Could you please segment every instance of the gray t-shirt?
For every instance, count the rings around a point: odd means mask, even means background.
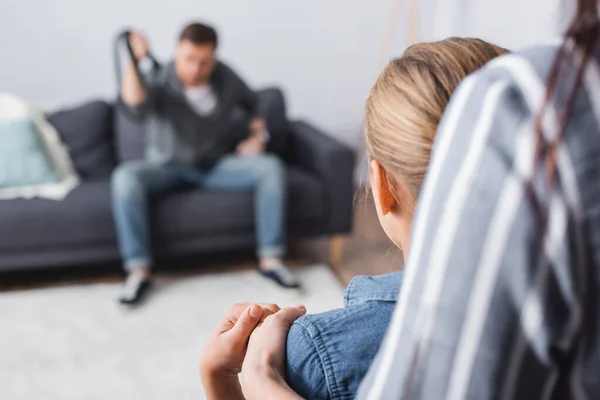
[[[215,111],[217,104],[217,98],[211,86],[206,83],[197,87],[189,87],[184,89],[185,96],[190,106],[201,116],[205,117],[211,115]]]

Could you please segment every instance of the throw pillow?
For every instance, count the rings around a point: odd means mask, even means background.
[[[37,139],[32,146],[41,148],[45,154],[47,163],[55,176],[56,180],[35,184],[6,187],[0,184],[0,200],[8,199],[41,197],[47,199],[60,200],[65,198],[79,183],[79,179],[73,168],[67,149],[60,139],[54,127],[47,121],[42,113],[23,100],[13,94],[0,92],[0,124],[9,123],[13,121],[31,121],[35,129],[25,128],[29,134],[35,131]],[[2,129],[8,135],[13,135],[14,129]],[[0,146],[4,146],[9,140],[0,141]],[[21,144],[16,147],[24,148],[32,147]],[[34,140],[30,135],[29,139]],[[5,178],[7,183],[9,178]]]
[[[34,121],[28,118],[0,120],[0,188],[6,188],[28,186],[57,182],[58,180],[49,161],[44,148],[40,141]]]

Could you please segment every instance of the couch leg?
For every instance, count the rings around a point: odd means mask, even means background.
[[[334,270],[338,270],[341,266],[342,261],[343,257],[343,253],[344,237],[340,235],[335,235],[330,238],[330,248],[329,261],[331,266]]]

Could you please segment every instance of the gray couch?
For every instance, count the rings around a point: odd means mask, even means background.
[[[40,199],[0,201],[0,271],[89,264],[118,261],[119,255],[111,211],[110,190],[110,176],[117,163],[142,157],[143,133],[140,124],[128,118],[110,104],[98,100],[70,110],[62,111],[49,116],[49,121],[54,125],[69,148],[75,166],[83,182],[62,201]],[[305,122],[287,120],[282,93],[275,88],[260,91],[260,105],[267,118],[272,138],[269,150],[282,158],[288,166],[288,237],[344,234],[351,232],[352,216],[354,155],[352,151]],[[192,190],[154,201],[151,216],[157,258],[250,248],[255,244],[252,192],[234,193]],[[234,115],[228,135],[233,150],[236,142],[247,135],[247,117],[240,111]]]

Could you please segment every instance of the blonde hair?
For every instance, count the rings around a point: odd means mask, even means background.
[[[454,90],[465,77],[475,71],[494,58],[507,52],[507,50],[478,39],[462,38],[449,38],[441,41],[417,44],[409,47],[401,57],[391,60],[379,77],[372,88],[366,104],[365,136],[369,158],[378,161],[384,170],[384,182],[405,212],[412,213],[417,198],[428,166],[432,147],[437,128],[445,108]]]

